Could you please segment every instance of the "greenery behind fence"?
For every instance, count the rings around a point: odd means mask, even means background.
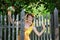
[[[20,13],[20,12],[23,7],[26,11],[26,12],[31,13],[35,14],[33,15],[38,15],[38,16],[42,14],[46,16],[46,14],[49,14],[51,10],[52,11],[53,11],[56,5],[55,2],[56,4],[56,0],[55,1],[51,0],[27,0],[29,1],[25,0],[0,0],[0,14],[3,13],[3,14],[7,13],[7,9],[8,7],[13,5],[14,7],[15,5],[15,15],[16,13]],[[58,0],[57,0],[58,2],[60,1]]]

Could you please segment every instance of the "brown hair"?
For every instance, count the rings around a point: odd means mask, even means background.
[[[32,14],[27,14],[26,18],[28,18],[28,16],[32,16],[30,17],[34,18],[34,15]],[[33,23],[33,20],[32,21]]]
[[[27,18],[28,16],[32,16],[34,18],[33,14],[27,14]]]

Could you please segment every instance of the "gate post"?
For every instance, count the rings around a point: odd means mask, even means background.
[[[52,36],[52,40],[59,40],[59,32],[58,21],[58,11],[56,7],[54,10],[55,11],[51,13],[51,30]]]
[[[59,32],[58,21],[58,9],[56,7],[54,10],[54,21],[55,33],[55,40],[59,40]]]
[[[24,25],[25,27],[24,23],[25,25],[24,20],[25,15],[24,8],[21,12],[21,20],[20,31],[20,40],[24,40]]]
[[[2,40],[2,15],[0,15],[0,40]]]

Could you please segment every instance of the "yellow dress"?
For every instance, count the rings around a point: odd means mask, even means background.
[[[27,30],[25,27],[24,37],[25,35],[24,40],[30,40],[29,36],[32,31],[33,25],[33,23]],[[20,40],[20,35],[18,35],[18,40]]]

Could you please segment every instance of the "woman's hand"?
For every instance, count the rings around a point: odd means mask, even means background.
[[[17,22],[19,26],[21,22],[19,21],[14,21],[14,24],[17,24]]]
[[[45,24],[42,24],[43,29],[45,30],[46,29]]]
[[[8,11],[8,16],[11,16],[11,11]]]

